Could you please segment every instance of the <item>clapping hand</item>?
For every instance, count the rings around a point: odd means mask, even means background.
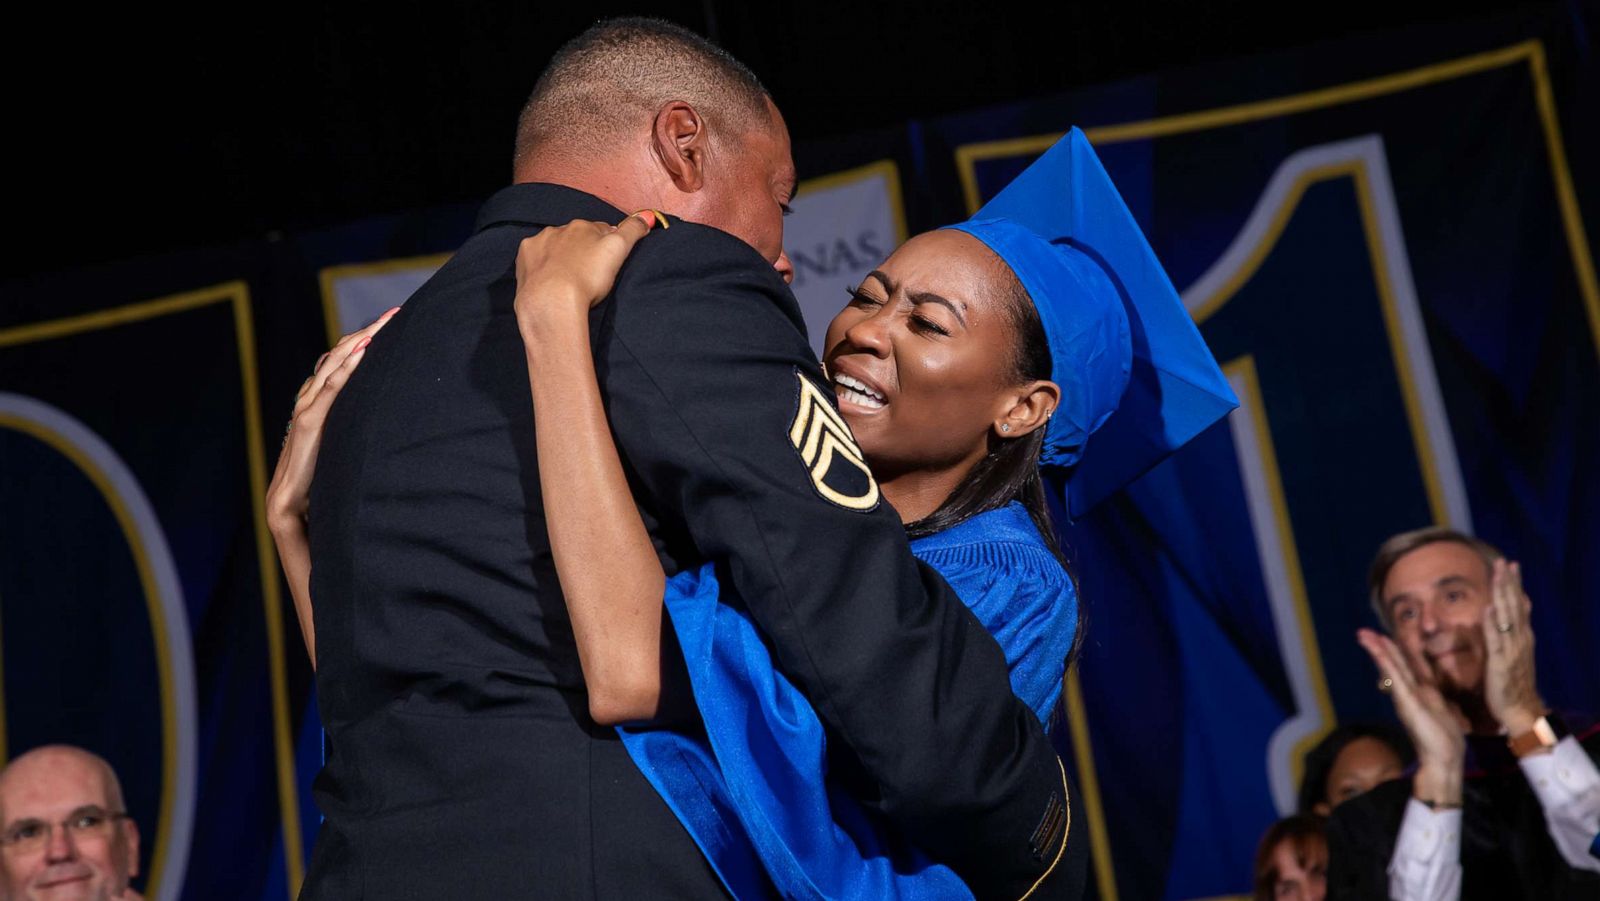
[[[1380,688],[1391,695],[1398,716],[1417,750],[1419,766],[1414,784],[1415,797],[1433,806],[1460,806],[1465,750],[1465,737],[1460,710],[1444,697],[1425,665],[1415,666],[1392,640],[1372,630],[1360,629],[1358,640],[1380,671]]]
[[[1545,710],[1535,687],[1534,641],[1529,618],[1531,603],[1522,587],[1520,565],[1501,559],[1493,564],[1490,604],[1484,608],[1482,627],[1487,654],[1484,682],[1485,703],[1492,716],[1513,736],[1528,732]]]

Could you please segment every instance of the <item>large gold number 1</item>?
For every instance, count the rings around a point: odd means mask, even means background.
[[[1381,139],[1369,136],[1299,151],[1281,164],[1233,245],[1184,294],[1184,301],[1210,341],[1229,358],[1223,367],[1242,403],[1230,422],[1256,548],[1274,621],[1274,629],[1296,710],[1273,734],[1266,757],[1272,797],[1281,813],[1293,811],[1303,753],[1335,723],[1293,521],[1263,393],[1258,352],[1235,353],[1252,343],[1235,324],[1230,338],[1215,340],[1208,325],[1230,301],[1247,292],[1311,189],[1353,189],[1396,383],[1426,505],[1396,503],[1395,509],[1425,509],[1433,521],[1470,529],[1468,504],[1416,297]],[[1319,366],[1348,366],[1351,384],[1362,381],[1361,371],[1373,365],[1371,355],[1340,355],[1336,347],[1315,350]],[[1337,479],[1358,480],[1378,476],[1319,461],[1314,471]],[[1319,428],[1335,428],[1312,413],[1296,424],[1320,446]],[[1313,410],[1339,404],[1342,398],[1302,397],[1298,405]],[[1329,310],[1329,318],[1360,315],[1359,310]],[[1325,274],[1307,270],[1295,276],[1314,280]],[[1394,528],[1421,526],[1400,516]],[[1353,591],[1327,603],[1348,603]],[[1374,509],[1373,519],[1393,514]],[[1374,423],[1374,441],[1382,426]]]

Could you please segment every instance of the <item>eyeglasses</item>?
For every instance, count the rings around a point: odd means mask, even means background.
[[[10,853],[19,854],[37,853],[49,843],[55,825],[35,818],[17,821],[9,826],[0,835],[0,846]],[[114,822],[129,816],[125,811],[106,811],[96,807],[86,807],[75,811],[59,825],[74,842],[84,839],[101,839],[107,836]]]

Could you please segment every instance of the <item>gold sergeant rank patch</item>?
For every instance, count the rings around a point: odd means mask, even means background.
[[[795,374],[799,385],[796,410],[789,432],[789,439],[807,470],[814,488],[825,500],[847,509],[864,512],[874,509],[879,499],[879,489],[849,428],[830,400],[815,384],[796,369]]]

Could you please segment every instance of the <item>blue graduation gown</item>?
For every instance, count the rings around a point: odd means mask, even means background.
[[[689,832],[735,898],[884,899],[971,898],[971,894],[951,870],[924,858],[826,777],[826,738],[813,707],[775,667],[765,642],[736,598],[727,597],[711,563],[668,580],[665,604],[682,648],[706,731],[704,736],[647,728],[619,729],[629,754]],[[911,543],[913,553],[940,573],[1004,649],[1014,692],[1045,722],[1056,704],[1078,616],[1076,587],[1049,551],[1021,504],[1013,503]]]

